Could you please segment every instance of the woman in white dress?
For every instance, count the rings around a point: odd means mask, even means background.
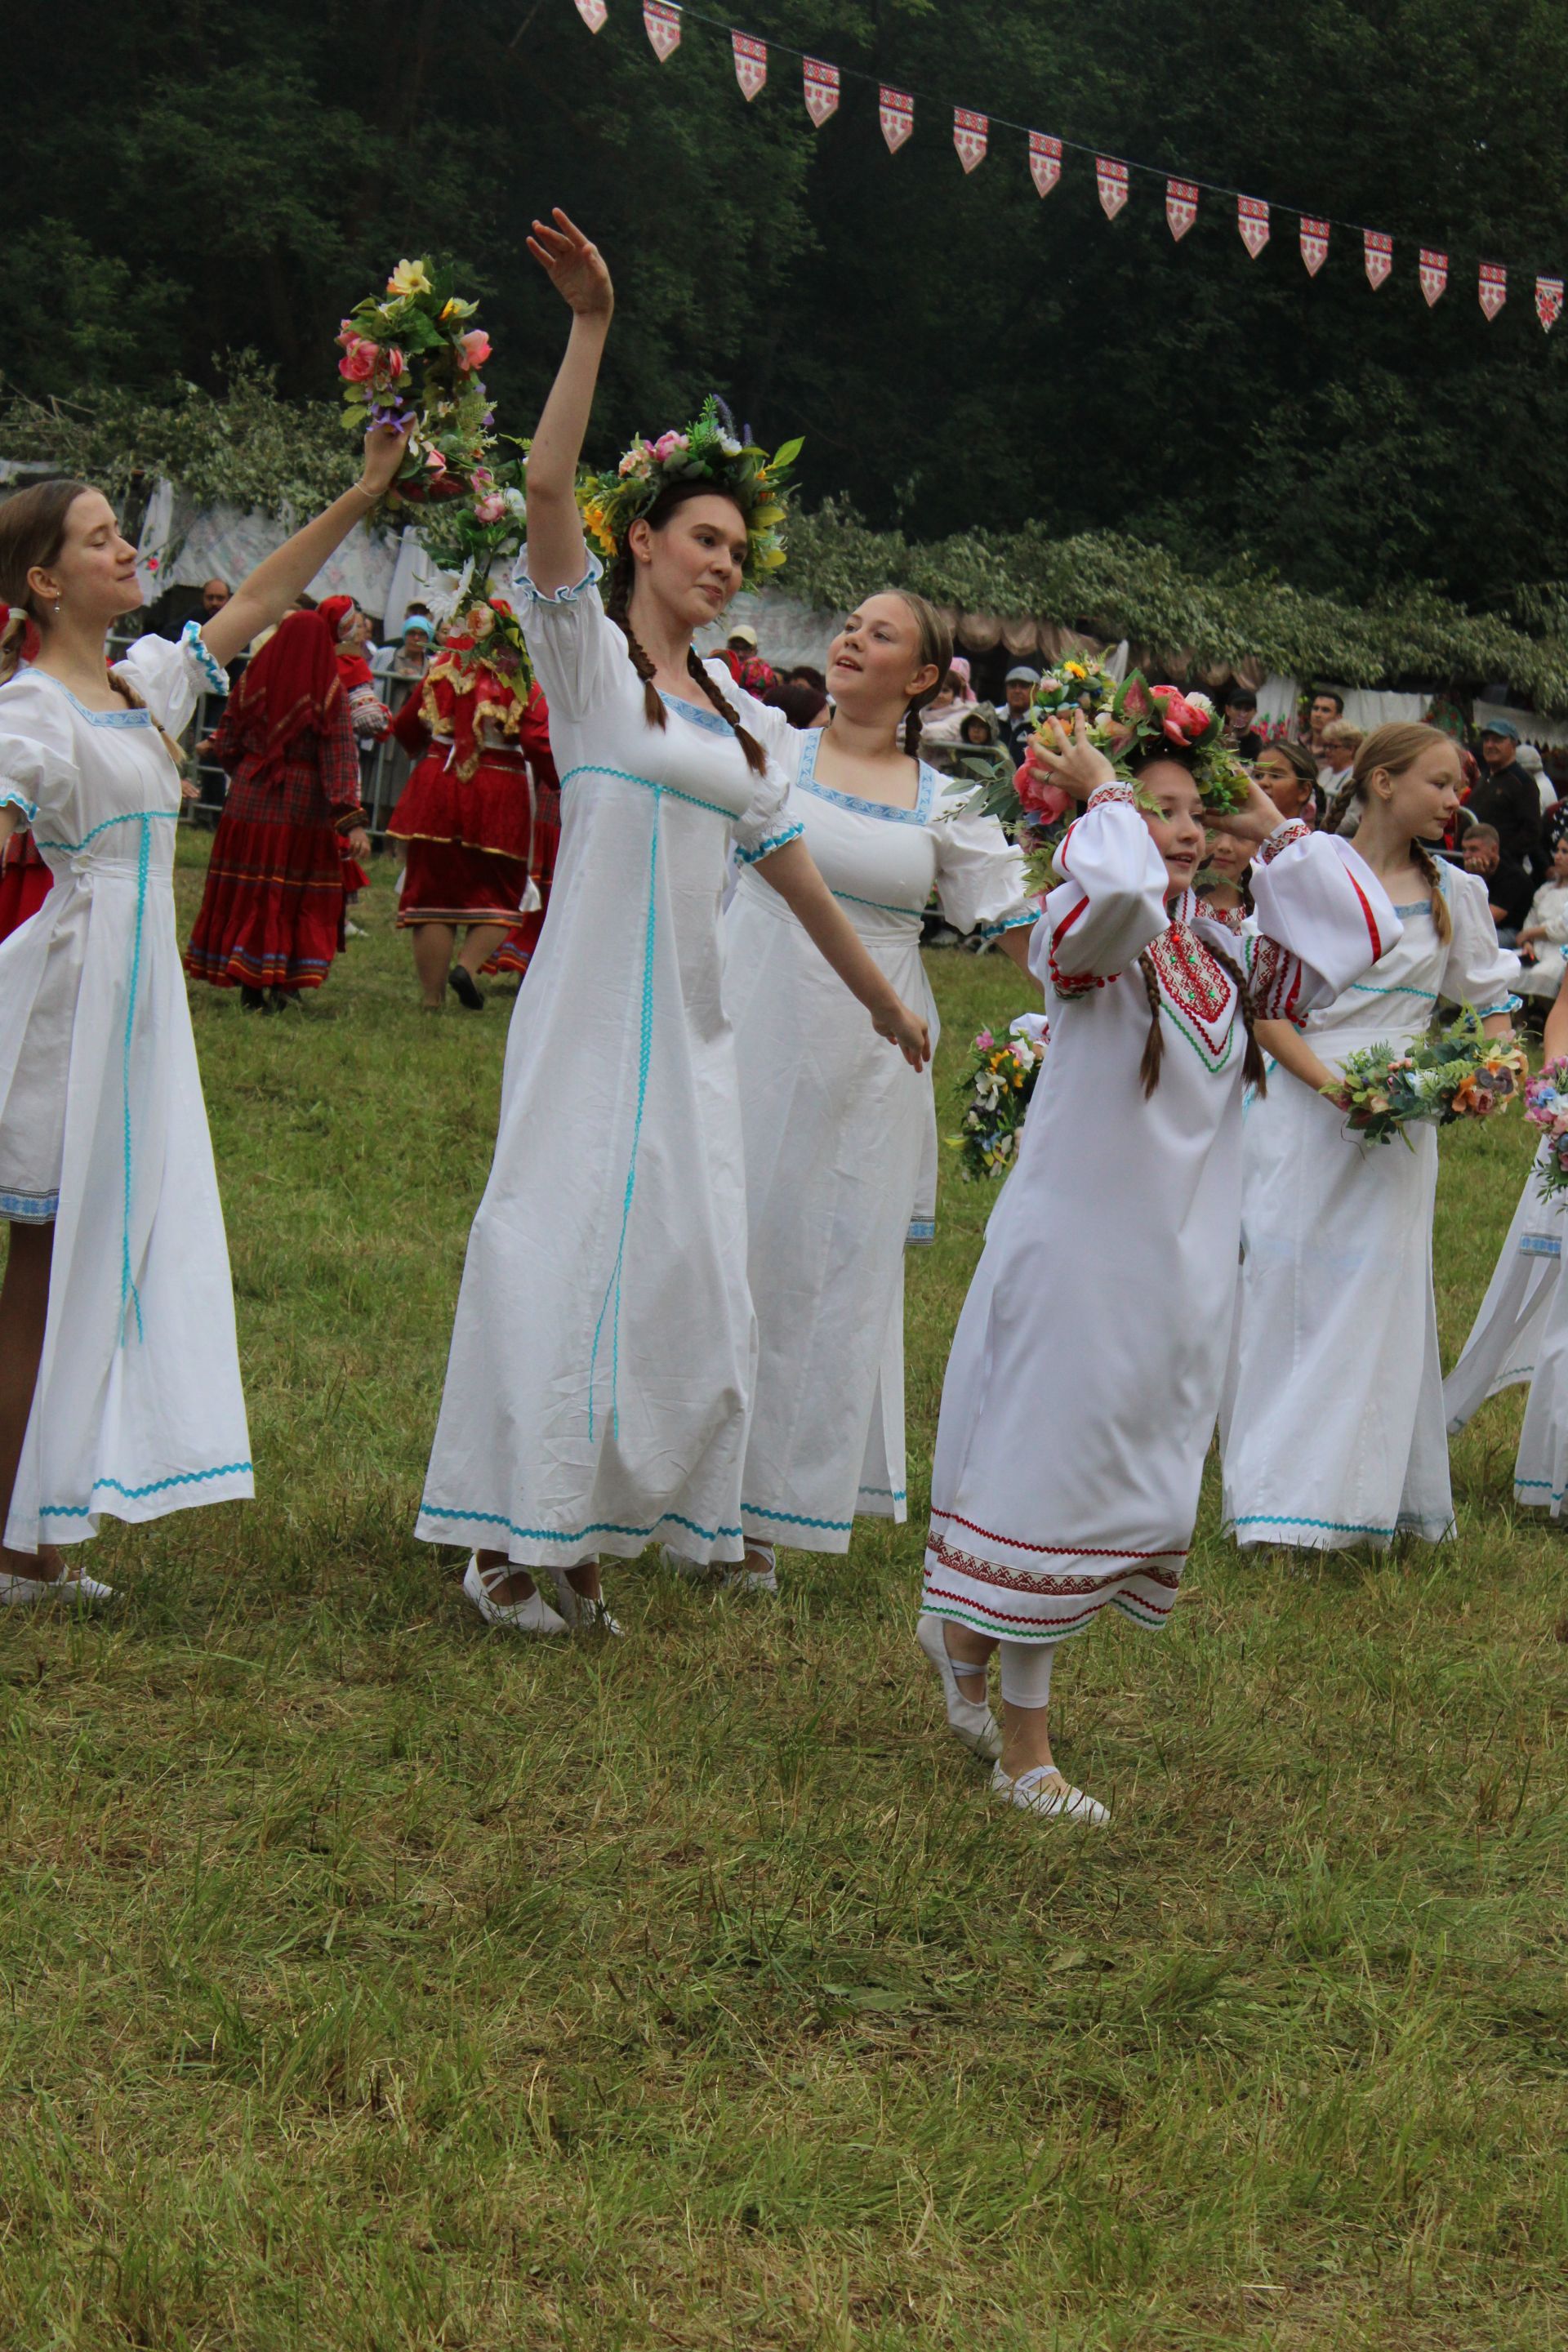
[[[788,728],[692,653],[693,632],[720,614],[783,519],[770,470],[706,416],[687,434],[638,444],[578,509],[573,484],[613,301],[607,270],[594,247],[560,214],[530,242],[574,315],[567,351],[530,452],[527,553],[516,583],[563,782],[563,833],[550,914],[510,1032],[495,1160],[469,1243],[419,1531],[426,1540],[473,1547],[463,1590],[483,1618],[527,1632],[562,1631],[531,1571],[551,1570],[567,1621],[604,1622],[598,1555],[635,1556],[656,1540],[698,1564],[742,1559],[741,1476],[755,1369],[756,1330],[746,1279],[745,1197],[735,1047],[721,998],[721,906],[731,840],[742,862],[762,867],[851,991],[917,1069],[930,1057],[926,1022],[904,1004],[825,887],[786,809]],[[606,544],[610,507],[621,516],[605,611],[583,519]]]
[[[1190,889],[1206,839],[1194,758],[1159,748],[1143,759],[1135,793],[1085,739],[1079,719],[1072,747],[1045,763],[1086,807],[1056,853],[1059,874],[1031,940],[1034,971],[1052,986],[1051,1042],[1024,1129],[1017,1164],[994,1211],[947,1364],[933,1469],[921,1643],[942,1676],[952,1728],[979,1754],[998,1757],[998,1738],[984,1704],[984,1665],[999,1645],[1004,1719],[993,1795],[1039,1817],[1096,1822],[1106,1811],[1056,1771],[1047,1731],[1054,1649],[1113,1604],[1142,1627],[1160,1629],[1172,1611],[1195,1517],[1205,1454],[1219,1403],[1239,1243],[1243,1080],[1262,1076],[1250,1032],[1253,1014],[1295,1014],[1332,997],[1398,933],[1393,908],[1351,845],[1283,821],[1256,784],[1224,828],[1250,853],[1257,929],[1244,940],[1205,912]]]
[[[1459,803],[1459,754],[1448,737],[1427,726],[1398,725],[1374,730],[1358,749],[1351,784],[1328,813],[1333,833],[1352,796],[1360,811],[1354,843],[1395,905],[1404,931],[1373,970],[1312,1013],[1301,1033],[1271,1027],[1263,1038],[1280,1072],[1247,1120],[1242,1268],[1227,1426],[1223,1433],[1226,1517],[1241,1546],[1384,1547],[1402,1530],[1436,1543],[1452,1532],[1453,1520],[1432,1269],[1432,1225],[1437,1169],[1437,1132],[1421,1122],[1404,1145],[1366,1146],[1346,1132],[1342,1110],[1318,1089],[1334,1086],[1349,1054],[1377,1043],[1415,1039],[1428,1028],[1439,1001],[1474,1005],[1489,1035],[1508,1035],[1518,958],[1499,947],[1482,878],[1437,863],[1426,843],[1439,836]]]
[[[746,1162],[750,1278],[761,1347],[742,1503],[748,1581],[773,1590],[775,1542],[831,1553],[847,1550],[856,1516],[906,1518],[902,1265],[905,1244],[932,1239],[937,1139],[932,1081],[886,1053],[786,904],[753,868],[743,868],[729,911],[726,996],[736,1035]],[[955,930],[990,932],[1026,974],[1029,932],[1040,911],[1026,889],[1022,859],[994,818],[965,812],[973,785],[946,780],[919,760],[921,709],[950,670],[951,632],[931,605],[900,591],[867,598],[832,643],[826,676],[836,709],[827,727],[795,737],[790,810],[827,886],[900,997],[922,1005],[934,1039],[939,1026],[920,957],[922,911],[932,895]]]
[[[54,878],[40,911],[0,946],[0,1214],[10,1226],[0,1328],[0,1602],[107,1598],[104,1586],[64,1566],[59,1548],[94,1536],[104,1516],[135,1521],[253,1492],[226,1244],[175,929],[171,868],[183,783],[172,740],[187,725],[202,688],[226,685],[223,664],[281,614],[390,483],[405,437],[382,429],[367,440],[363,480],[265,561],[199,631],[192,622],[178,644],[144,635],[112,669],[105,667],[109,627],[142,603],[134,554],[102,493],[74,481],[37,484],[0,507],[0,593],[8,608],[0,666],[0,845],[26,824]]]

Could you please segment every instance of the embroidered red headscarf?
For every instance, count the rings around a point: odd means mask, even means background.
[[[344,593],[322,599],[316,610],[331,630],[339,675],[345,690],[351,692],[363,686],[374,685],[373,672],[362,651],[341,643],[342,630],[357,610],[354,599]]]
[[[318,611],[287,614],[267,643],[250,661],[231,698],[231,712],[264,747],[260,775],[271,771],[298,737],[308,730],[327,732],[343,693],[331,627]]]

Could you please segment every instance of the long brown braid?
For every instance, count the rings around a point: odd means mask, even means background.
[[[635,559],[629,545],[623,545],[611,566],[605,612],[625,635],[630,659],[644,688],[645,715],[648,724],[662,730],[667,726],[667,711],[654,679],[654,663],[633,632],[628,613],[635,575]],[[751,772],[761,775],[766,769],[766,755],[691,646],[688,648],[687,672],[733,731]],[[647,518],[651,529],[658,529],[679,507],[696,496],[713,495],[710,486],[700,482],[679,483],[655,501]]]
[[[1325,830],[1334,834],[1352,802],[1367,803],[1371,778],[1379,769],[1394,779],[1405,772],[1432,747],[1450,744],[1452,740],[1438,729],[1420,722],[1394,722],[1372,730],[1358,747],[1349,782],[1333,798],[1324,821]],[[1425,842],[1414,838],[1409,845],[1410,859],[1426,883],[1435,933],[1444,946],[1452,941],[1452,921],[1442,884],[1442,869]]]
[[[941,689],[951,670],[953,655],[953,641],[951,626],[937,607],[915,593],[900,588],[888,592],[902,600],[914,620],[917,631],[917,667],[935,667],[937,676],[931,686],[910,701],[902,725],[904,754],[918,761],[922,730],[921,712]]]

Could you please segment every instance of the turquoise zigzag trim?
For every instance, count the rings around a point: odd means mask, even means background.
[[[176,1474],[142,1486],[129,1486],[115,1479],[102,1478],[95,1480],[90,1491],[95,1494],[100,1489],[114,1491],[126,1499],[142,1499],[153,1494],[186,1485],[194,1485],[233,1475],[253,1473],[253,1463],[247,1461],[222,1465],[200,1472]],[[92,1507],[41,1506],[39,1517],[89,1517]]]
[[[594,1535],[612,1533],[630,1536],[651,1537],[660,1526],[679,1525],[707,1542],[721,1537],[743,1538],[743,1530],[740,1526],[706,1528],[679,1512],[668,1512],[646,1528],[610,1522],[591,1523],[575,1533],[521,1527],[503,1515],[486,1511],[449,1509],[426,1503],[422,1503],[420,1516],[503,1528],[521,1539],[575,1543]]]
[[[837,1531],[851,1531],[854,1521],[841,1521],[780,1511],[742,1502],[742,1511],[756,1517],[764,1517],[788,1525]]]

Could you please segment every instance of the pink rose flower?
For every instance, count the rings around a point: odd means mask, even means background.
[[[474,511],[476,519],[481,525],[490,525],[500,522],[507,511],[505,499],[500,493],[492,490],[477,500]]]
[[[351,340],[345,348],[343,356],[339,364],[339,373],[344,380],[358,383],[368,382],[374,373],[378,355],[377,347],[367,340],[356,336]]]
[[[672,430],[665,432],[653,446],[653,457],[656,462],[664,464],[676,455],[685,452],[689,446],[688,436]]]
[[[339,334],[335,340],[340,347],[346,350],[357,340],[357,332],[352,320],[346,318],[341,321]]]
[[[1174,688],[1155,688],[1152,694],[1165,736],[1175,744],[1187,745],[1202,735],[1208,723],[1208,714],[1194,708]]]
[[[427,469],[438,477],[444,475],[447,470],[447,461],[443,454],[437,449],[433,447],[427,450],[425,462]]]
[[[974,1047],[982,1051],[989,1051],[994,1042],[993,1033],[984,1028],[974,1038]]]
[[[486,362],[491,354],[491,342],[487,333],[480,330],[468,330],[458,338],[458,364],[463,373],[474,373]]]
[[[386,348],[381,354],[381,369],[385,379],[390,382],[397,382],[405,372],[406,362],[404,354],[397,346]]]
[[[1030,756],[1026,756],[1024,764],[1016,772],[1015,785],[1020,803],[1037,824],[1047,826],[1057,823],[1071,805],[1071,796],[1064,788],[1050,782],[1045,770]]]

